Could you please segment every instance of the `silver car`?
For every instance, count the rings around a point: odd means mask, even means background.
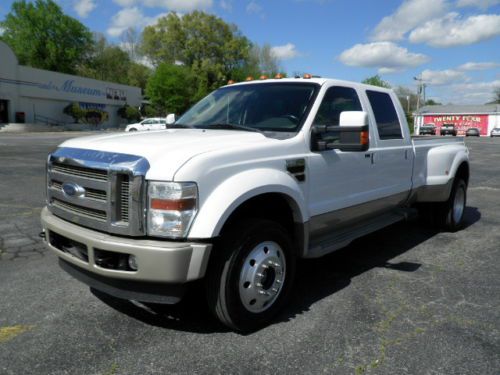
[[[495,137],[500,136],[500,127],[497,127],[492,129],[490,135],[491,137]]]

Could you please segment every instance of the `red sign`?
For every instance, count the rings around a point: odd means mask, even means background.
[[[479,129],[481,135],[488,135],[488,115],[428,115],[424,117],[424,124],[432,123],[436,126],[437,130],[436,134],[440,134],[440,129],[443,124],[454,124],[458,135],[465,135],[466,130],[470,128],[475,128]]]

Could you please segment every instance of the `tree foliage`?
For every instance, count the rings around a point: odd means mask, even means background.
[[[194,78],[188,67],[164,63],[159,65],[155,72],[151,75],[146,88],[146,93],[158,113],[165,115],[169,113],[182,114],[193,102],[193,95],[194,91],[193,86]]]
[[[247,38],[241,35],[236,26],[228,24],[219,17],[198,11],[194,11],[181,17],[174,13],[170,13],[165,17],[160,18],[155,25],[146,27],[143,32],[143,40],[141,52],[157,66],[163,63],[174,65],[182,64],[193,72],[194,82],[196,88],[194,94],[195,98],[199,99],[231,78],[232,72],[242,68],[247,62],[250,52],[251,44]]]
[[[123,105],[125,106],[119,108],[117,112],[120,117],[130,122],[132,121],[136,121],[140,120],[141,116],[141,114],[139,110],[138,109],[127,104]]]
[[[75,102],[69,104],[63,109],[63,113],[73,118],[74,122],[77,123],[82,119],[85,117],[85,112],[84,110],[80,108],[79,104]]]
[[[20,64],[33,66],[33,67],[66,73],[75,73],[76,68],[92,44],[91,34],[85,26],[75,19],[64,14],[60,6],[52,0],[37,0],[32,2],[22,1],[15,1],[5,19],[0,25],[5,30],[1,38],[13,49],[19,60]]]
[[[362,81],[362,83],[385,88],[391,88],[391,86],[389,83],[385,81],[377,74],[377,75],[372,76],[367,78]]]

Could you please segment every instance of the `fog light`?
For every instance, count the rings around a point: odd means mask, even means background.
[[[130,269],[134,271],[137,271],[138,269],[137,260],[135,255],[129,255],[128,260],[128,264]]]

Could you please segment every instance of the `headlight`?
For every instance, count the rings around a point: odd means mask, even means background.
[[[197,212],[198,194],[196,183],[186,183],[160,182],[150,181],[148,185],[148,202],[147,229],[148,235],[169,237],[174,238],[181,238],[186,237],[192,222]]]

